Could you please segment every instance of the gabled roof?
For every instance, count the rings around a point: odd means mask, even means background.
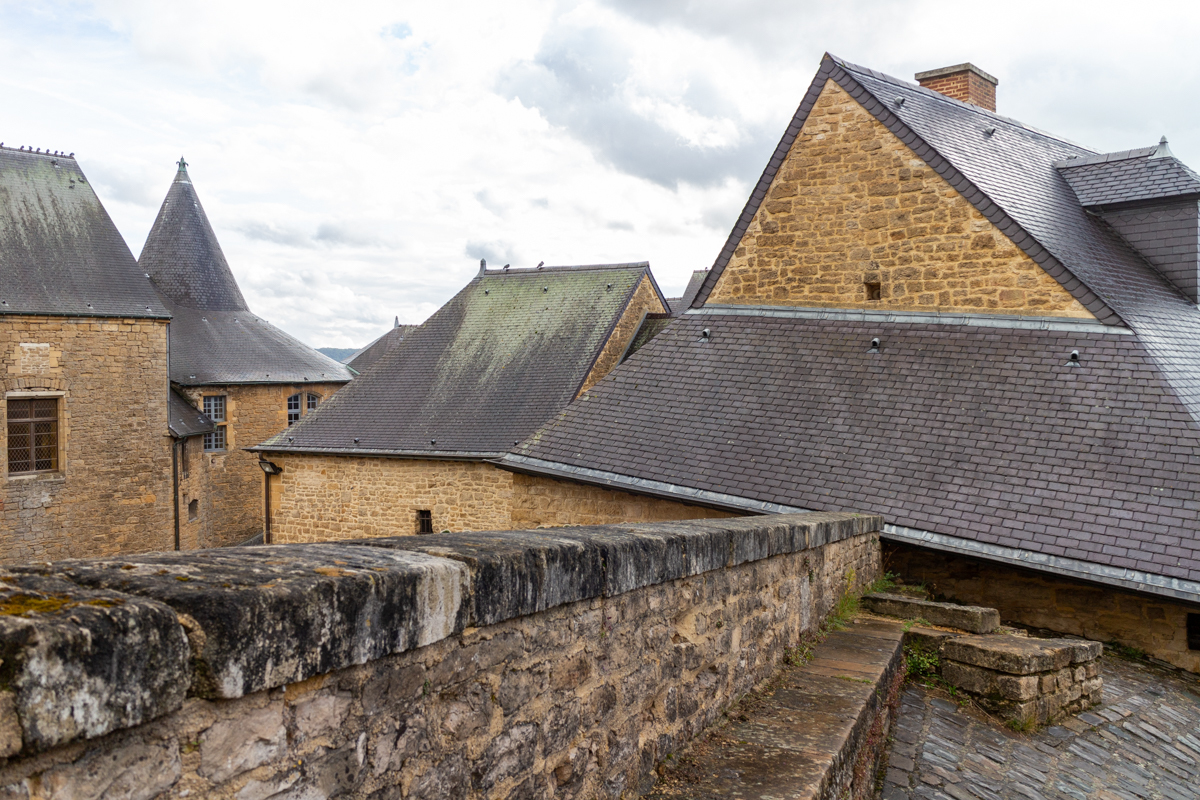
[[[692,274],[686,287],[681,297],[670,301],[669,310],[672,316],[679,316],[690,308],[704,281],[708,274],[708,270],[696,270]]]
[[[74,158],[70,156],[0,147],[0,314],[18,314],[153,318],[165,318],[170,315],[144,274]]]
[[[1200,176],[1174,157],[1164,139],[1158,146],[1095,156],[1058,161],[1055,165],[1071,187],[1083,206],[1092,207],[1128,203],[1148,202],[1200,197]]]
[[[413,325],[399,325],[398,317],[394,327],[378,338],[356,352],[351,357],[345,361],[346,365],[360,374],[378,361],[380,357],[404,340],[408,333],[419,326]]]
[[[1200,313],[1100,219],[1087,213],[1055,165],[1089,151],[1006,118],[828,56],[691,309],[499,462],[508,468],[713,506],[749,510],[864,510],[885,514],[890,535],[953,550],[1200,602],[1200,367]],[[705,304],[827,79],[833,80],[909,146],[1096,315],[1092,320]]]
[[[172,389],[169,396],[169,430],[174,438],[185,438],[210,432],[215,429],[215,423],[176,391]]]
[[[382,356],[374,366],[291,428],[263,444],[260,449],[404,456],[481,457],[501,454],[560,410],[576,395],[641,281],[650,276],[648,263],[486,271],[479,275],[429,319]]]
[[[346,382],[353,376],[346,366],[319,352],[250,312],[225,258],[186,169],[186,163],[182,160],[138,261],[171,312],[170,380],[179,385]]]
[[[1104,324],[1129,326],[1139,335],[1167,379],[1195,419],[1200,419],[1200,351],[1193,343],[1200,340],[1200,310],[1101,220],[1087,213],[1055,165],[1072,157],[1088,158],[1097,153],[998,114],[827,55],[691,307],[703,306],[744,234],[827,80],[833,80],[925,161]]]

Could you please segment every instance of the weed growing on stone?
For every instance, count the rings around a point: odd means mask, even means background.
[[[909,679],[924,682],[937,679],[940,663],[939,654],[935,651],[927,650],[917,646],[910,645],[905,647],[906,673]]]
[[[1027,718],[1016,719],[1016,718],[1008,720],[1005,724],[1011,729],[1020,733],[1028,733],[1034,731],[1037,727],[1036,721],[1032,718],[1026,717]]]
[[[914,619],[906,621],[902,626],[902,630],[907,633],[916,625],[929,626],[932,624],[923,618],[918,617]]]
[[[1149,658],[1145,650],[1135,647],[1121,644],[1117,642],[1108,642],[1105,646],[1106,649],[1118,656],[1125,659],[1135,661],[1145,661]]]

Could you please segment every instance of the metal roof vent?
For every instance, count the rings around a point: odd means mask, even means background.
[[[880,338],[876,337],[871,340],[871,344],[870,349],[866,352],[871,354],[880,352],[881,342]]]
[[[431,445],[436,445],[436,439],[431,439]]]
[[[989,138],[995,134],[997,130],[995,126],[990,126],[984,130],[984,135]]]
[[[354,438],[353,440],[355,444],[359,443],[360,439],[358,438]]]
[[[1069,360],[1066,364],[1066,366],[1071,367],[1081,367],[1079,351],[1074,349],[1069,356]]]
[[[905,98],[901,96],[894,97],[894,102],[897,107],[902,107],[905,101]]]
[[[543,293],[548,292],[548,286],[544,286],[543,289]]]
[[[706,328],[701,331],[701,341],[709,341],[711,337],[711,333],[710,329]]]

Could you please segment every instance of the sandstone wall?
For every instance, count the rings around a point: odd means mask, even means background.
[[[751,224],[709,298],[710,303],[744,303],[826,307],[1050,315],[1092,318],[1090,313],[916,155],[834,82],[828,81]],[[868,300],[867,282],[879,284],[879,300]]]
[[[625,311],[619,320],[592,368],[582,384],[579,394],[583,393],[617,366],[621,357],[636,334],[645,313],[662,313],[667,311],[654,288],[649,277],[644,277],[639,284]]]
[[[1200,612],[1199,607],[1072,580],[891,542],[884,543],[886,568],[913,582],[926,582],[936,595],[952,601],[997,607],[1003,620],[1138,648],[1157,658],[1192,672],[1200,672],[1200,652],[1187,649],[1187,614]]]
[[[143,800],[156,797],[567,798],[635,797],[653,782],[655,765],[718,718],[723,708],[773,673],[786,648],[814,629],[843,592],[878,576],[880,517],[854,514],[807,514],[609,528],[406,537],[353,545],[283,546],[144,557],[47,569],[46,576],[0,574],[1,644],[13,664],[0,699],[0,796],[14,800],[118,796]],[[57,643],[83,636],[116,643],[76,669],[91,679],[81,695],[62,693],[61,674],[33,669],[39,641]],[[13,615],[14,593],[43,595],[54,590],[72,609]],[[157,662],[132,677],[125,664],[143,664],[152,639]],[[138,632],[112,640],[111,626]]]
[[[171,505],[170,441],[167,430],[167,321],[123,319],[23,317],[0,315],[0,382],[5,393],[28,391],[59,391],[59,470],[53,473],[8,475],[6,403],[0,403],[0,476],[0,564],[169,549],[174,545]]]
[[[243,448],[259,444],[287,427],[287,397],[297,393],[302,394],[302,414],[308,412],[303,397],[309,393],[317,394],[323,401],[333,395],[343,384],[287,384],[182,387],[180,391],[200,409],[205,395],[226,395],[227,449],[222,453],[204,453],[202,437],[187,445],[191,478],[186,486],[182,485],[180,499],[182,527],[188,529],[187,540],[197,547],[212,547],[238,544],[263,531],[264,474],[257,465],[258,454],[245,452]],[[192,499],[199,500],[199,520],[188,524],[186,509]]]
[[[431,510],[434,531],[505,530],[567,525],[582,525],[729,517],[728,512],[563,481],[511,473],[483,462],[268,453],[267,458],[283,468],[282,474],[272,478],[271,497],[272,507],[271,530],[273,543],[319,542],[350,538],[417,534],[417,510]]]

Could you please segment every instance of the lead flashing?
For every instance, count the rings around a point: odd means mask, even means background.
[[[954,325],[977,327],[1107,334],[1114,335],[1133,335],[1133,331],[1125,327],[1089,320],[1062,317],[962,314],[930,312],[856,310],[829,308],[752,305],[708,304],[701,308],[691,309],[684,313],[691,315],[721,315],[884,323]]]

